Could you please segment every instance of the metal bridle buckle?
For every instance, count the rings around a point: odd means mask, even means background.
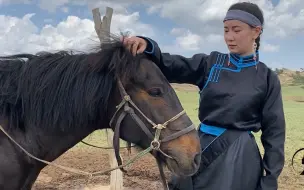
[[[160,146],[160,142],[156,140],[153,140],[151,143],[151,148],[154,150],[159,150]]]
[[[131,99],[129,95],[125,95],[124,98],[125,101],[130,101]]]

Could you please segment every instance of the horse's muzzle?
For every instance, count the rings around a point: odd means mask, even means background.
[[[167,165],[169,170],[177,175],[182,176],[189,176],[195,174],[198,170],[200,166],[201,160],[201,147],[196,132],[192,132],[188,134],[183,136],[182,136],[177,139],[173,141],[168,143],[166,147],[164,147],[166,151],[172,158],[165,158],[166,162]]]

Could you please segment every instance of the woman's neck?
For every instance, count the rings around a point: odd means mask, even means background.
[[[242,57],[251,56],[249,55],[254,55],[256,52],[253,50],[243,53],[239,54],[237,54],[238,56]]]

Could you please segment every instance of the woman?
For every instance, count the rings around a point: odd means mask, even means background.
[[[262,32],[264,22],[263,13],[256,4],[245,2],[232,5],[229,9],[224,20],[224,38],[230,53],[226,54],[214,51],[209,54],[197,54],[190,58],[186,58],[180,55],[172,55],[168,53],[162,53],[155,41],[146,37],[131,37],[124,41],[125,46],[135,55],[143,52],[150,56],[159,67],[170,82],[194,84],[200,88],[199,117],[200,123],[198,132],[200,136],[202,149],[202,157],[200,169],[196,174],[190,177],[182,178],[173,177],[170,183],[170,189],[181,190],[273,190],[278,189],[278,178],[284,165],[285,121],[282,102],[280,82],[276,74],[263,63],[259,59],[260,36]],[[256,132],[262,130],[261,142],[266,151],[262,160],[256,143],[251,131]]]

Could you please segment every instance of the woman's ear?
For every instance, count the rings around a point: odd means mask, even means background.
[[[262,32],[262,28],[260,26],[256,26],[258,27],[255,27],[252,29],[253,33],[253,38],[255,39],[259,37]]]

